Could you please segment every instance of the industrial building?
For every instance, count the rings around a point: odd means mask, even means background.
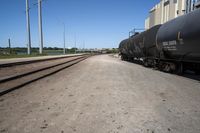
[[[149,16],[145,21],[145,29],[148,29],[156,25],[165,23],[166,22],[177,17],[190,12],[194,10],[200,6],[200,0],[162,0],[152,8],[149,12]]]

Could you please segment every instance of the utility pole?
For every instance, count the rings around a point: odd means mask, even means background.
[[[66,54],[66,50],[65,41],[65,23],[63,23],[64,27],[63,37],[64,41],[63,54]]]
[[[74,39],[75,43],[75,55],[76,53],[76,34],[75,37],[75,41]]]
[[[9,47],[8,45],[9,49],[9,54],[11,54],[11,42],[9,37],[8,42]]]
[[[30,26],[30,22],[29,9],[30,9],[29,6],[29,0],[26,0],[26,14],[27,28],[27,54],[30,55],[31,53],[31,39]]]
[[[41,9],[42,5],[42,0],[38,0],[38,17],[39,31],[39,42],[40,40],[39,53],[42,54],[43,52],[43,37],[42,24],[42,7]]]
[[[85,50],[85,41],[83,41],[83,53]]]

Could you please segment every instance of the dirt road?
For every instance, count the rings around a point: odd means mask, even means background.
[[[122,61],[109,55],[101,55],[92,57],[70,68],[51,76],[33,83],[4,96],[0,97],[0,133],[37,133],[41,132],[48,133],[136,133],[200,133],[200,85],[199,81],[157,71],[135,64]]]

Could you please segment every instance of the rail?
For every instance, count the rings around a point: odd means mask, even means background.
[[[2,77],[1,79],[0,77],[0,96],[1,96],[13,91],[38,80],[51,75],[60,71],[64,69],[74,65],[86,59],[92,55],[85,54],[84,55],[80,55],[74,56],[66,57],[65,56],[66,60],[61,60],[60,62],[49,65],[44,67],[40,67],[34,70],[31,70],[26,72],[22,72],[18,74],[14,74]],[[48,61],[53,60],[51,61],[59,60],[57,59],[59,58],[52,58],[54,59],[49,59],[45,60],[45,59],[32,62],[31,63],[35,63],[43,61]],[[26,62],[23,64],[21,61],[20,65],[27,65],[28,64],[30,64],[30,62]],[[7,67],[15,66],[15,63],[11,65],[7,65]],[[63,58],[64,57],[60,58],[59,59],[63,59]],[[18,65],[19,65],[18,62],[16,65]],[[22,67],[23,66],[18,66],[18,67]],[[6,66],[5,64],[4,66]]]

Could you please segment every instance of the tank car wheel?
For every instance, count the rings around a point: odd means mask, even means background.
[[[145,59],[143,63],[144,67],[149,67],[148,61]]]
[[[171,69],[170,64],[165,64],[165,66],[164,71],[168,73],[172,72],[171,71]]]
[[[124,58],[121,54],[121,60],[124,60]]]
[[[176,70],[176,74],[181,75],[183,75],[184,71],[183,63],[178,63],[177,66]]]

